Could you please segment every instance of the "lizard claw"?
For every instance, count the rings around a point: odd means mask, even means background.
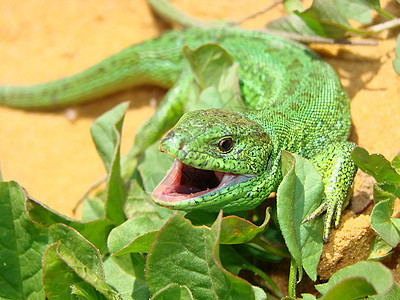
[[[323,237],[325,243],[329,238],[329,233],[333,223],[335,227],[338,227],[343,206],[348,198],[348,192],[351,187],[357,169],[351,158],[351,152],[355,146],[355,144],[348,142],[340,142],[327,147],[315,157],[312,160],[317,169],[320,173],[322,175],[325,188],[324,198],[322,204],[313,212],[308,216],[304,222],[311,220],[326,211],[324,222]]]

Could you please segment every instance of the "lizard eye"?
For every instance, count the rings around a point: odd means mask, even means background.
[[[220,140],[218,144],[218,147],[221,152],[226,153],[232,150],[234,144],[232,138],[225,138],[221,140]]]

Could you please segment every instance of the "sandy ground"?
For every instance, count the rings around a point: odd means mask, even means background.
[[[22,1],[2,0],[0,4],[0,84],[25,85],[48,81],[73,74],[88,67],[128,46],[156,36],[166,29],[166,24],[155,17],[144,0],[87,0],[83,1],[57,0],[26,0]],[[0,162],[4,180],[16,180],[27,189],[32,196],[67,215],[72,216],[72,208],[76,202],[93,183],[104,174],[104,168],[91,140],[89,126],[96,117],[122,101],[132,101],[124,126],[122,152],[126,152],[132,144],[135,131],[141,123],[151,115],[154,109],[150,104],[152,99],[160,99],[165,91],[155,87],[144,87],[131,89],[86,105],[79,106],[67,111],[33,112],[10,109],[0,107]],[[362,46],[312,45],[314,49],[336,69],[344,86],[352,100],[351,104],[353,128],[351,139],[372,152],[380,152],[390,159],[400,151],[400,78],[391,67],[394,58],[395,38],[399,31],[388,34],[379,35],[379,46]],[[174,4],[184,11],[203,20],[224,19],[236,20],[264,8],[267,3],[256,0],[238,0],[233,2],[228,0],[201,1],[175,0]],[[265,23],[284,14],[282,6],[245,23],[244,27],[261,28]],[[400,3],[383,1],[383,7],[396,15],[400,15]],[[364,223],[363,230],[368,227],[368,219],[363,218],[358,221]],[[77,115],[73,121],[67,116]],[[369,230],[364,236],[372,237]],[[329,249],[325,258],[329,257]]]

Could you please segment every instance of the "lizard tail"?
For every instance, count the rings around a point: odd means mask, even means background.
[[[130,47],[77,74],[53,81],[29,86],[0,86],[0,105],[17,108],[30,109],[51,109],[73,105],[91,101],[103,96],[108,95],[127,88],[142,84],[154,84],[169,88],[174,83],[179,75],[182,68],[181,48],[166,49],[163,47],[165,36],[157,39],[144,42]]]

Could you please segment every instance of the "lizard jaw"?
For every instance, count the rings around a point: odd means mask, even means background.
[[[191,208],[202,202],[202,197],[223,189],[230,185],[245,181],[255,176],[253,175],[243,175],[210,170],[199,169],[183,163],[177,159],[175,159],[174,163],[167,174],[159,185],[154,190],[152,194],[152,199],[159,205],[170,208],[178,208],[180,209]]]

